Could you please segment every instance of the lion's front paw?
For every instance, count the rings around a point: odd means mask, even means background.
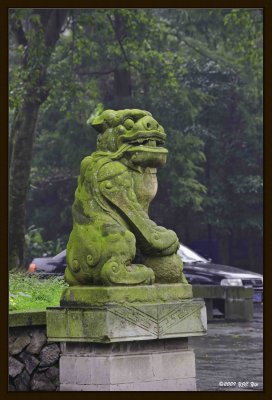
[[[155,281],[155,276],[153,270],[143,265],[139,264],[124,265],[121,261],[115,260],[111,259],[103,266],[100,273],[101,279],[104,285],[110,286],[115,285],[130,285],[149,284],[153,284]]]

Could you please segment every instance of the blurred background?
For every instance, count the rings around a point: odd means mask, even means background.
[[[168,163],[158,172],[159,190],[151,205],[150,216],[157,223],[176,231],[182,243],[217,263],[223,263],[262,273],[262,235],[263,207],[262,203],[263,79],[263,17],[261,9],[119,9],[10,9],[9,18],[10,73],[9,126],[9,183],[10,207],[9,214],[10,268],[17,267],[43,255],[54,255],[65,248],[72,225],[71,206],[73,202],[81,160],[96,149],[96,132],[85,123],[89,117],[107,109],[138,108],[150,111],[167,132]]]

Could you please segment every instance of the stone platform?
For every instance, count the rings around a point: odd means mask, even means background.
[[[202,335],[206,332],[206,311],[204,301],[191,299],[191,285],[172,284],[174,285],[160,285],[129,287],[69,287],[64,292],[59,307],[51,307],[47,309],[47,333],[52,341],[67,341],[96,342],[100,343],[139,340],[143,340]]]
[[[200,299],[192,299],[192,285],[174,284],[156,284],[151,286],[123,287],[68,287],[63,293],[59,307],[51,307],[47,309],[47,336],[50,341],[61,342],[60,375],[60,390],[83,391],[152,391],[195,390],[195,359],[193,350],[188,349],[188,337],[204,335],[207,329],[207,323],[205,303]]]

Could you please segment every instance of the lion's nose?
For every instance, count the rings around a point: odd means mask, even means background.
[[[142,123],[143,121],[143,125],[146,130],[157,130],[159,127],[159,125],[156,120],[155,121],[152,117],[146,116],[145,118],[144,116]]]

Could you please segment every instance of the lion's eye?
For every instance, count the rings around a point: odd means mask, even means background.
[[[131,119],[127,119],[123,122],[125,123],[123,124],[126,129],[132,129],[132,128],[134,125],[134,121]]]

